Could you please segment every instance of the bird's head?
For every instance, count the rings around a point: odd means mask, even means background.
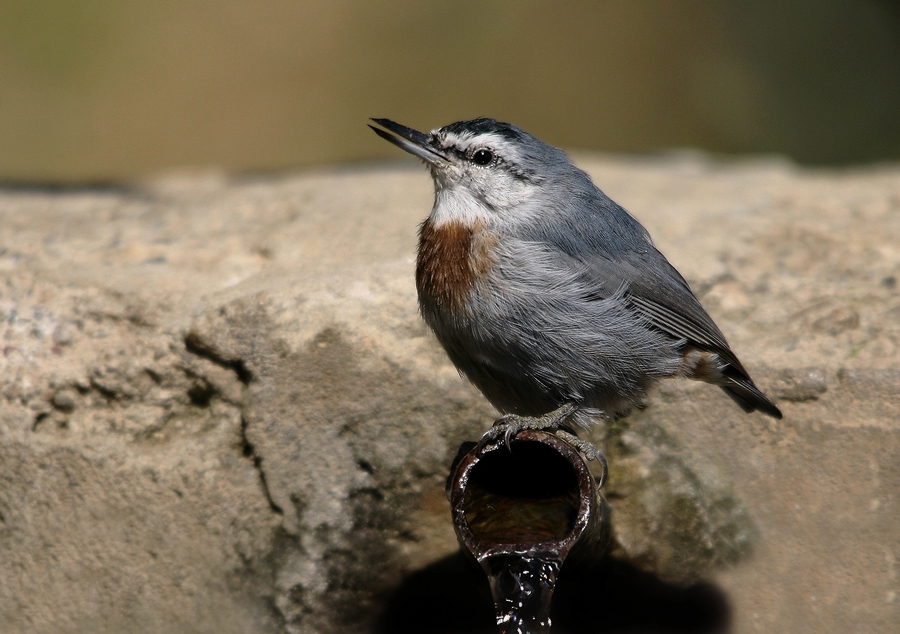
[[[423,160],[429,168],[435,184],[435,204],[431,217],[433,224],[457,223],[469,226],[479,223],[491,227],[527,219],[536,197],[549,190],[558,190],[565,176],[573,171],[583,174],[573,166],[562,151],[543,142],[513,125],[486,118],[480,118],[451,124],[426,134],[386,119],[373,119],[381,128],[370,126],[378,135]]]

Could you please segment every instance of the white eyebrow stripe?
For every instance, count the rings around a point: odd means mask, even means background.
[[[464,153],[473,145],[484,146],[491,148],[502,158],[514,161],[518,156],[518,148],[506,138],[500,135],[493,133],[471,134],[473,133],[465,132],[461,134],[449,133],[443,139],[443,147],[448,148],[452,147]]]

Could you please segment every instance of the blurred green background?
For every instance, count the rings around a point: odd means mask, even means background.
[[[569,148],[634,152],[686,146],[727,153],[781,153],[803,163],[839,164],[900,159],[900,3],[891,0],[597,1],[493,1],[103,0],[0,0],[0,181],[108,181],[182,165],[221,165],[231,170],[256,171],[399,155],[365,127],[367,116],[387,117],[424,130],[473,116],[491,116],[513,122],[552,143]]]

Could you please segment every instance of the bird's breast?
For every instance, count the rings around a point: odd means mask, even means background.
[[[472,290],[488,272],[495,262],[496,235],[492,234],[480,223],[468,225],[458,222],[447,222],[436,226],[429,218],[420,227],[416,274],[416,281],[420,302],[425,311],[453,312],[463,309]]]

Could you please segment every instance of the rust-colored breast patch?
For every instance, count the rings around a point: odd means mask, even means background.
[[[423,307],[434,307],[440,310],[453,310],[461,307],[475,282],[488,271],[493,261],[491,253],[495,240],[485,235],[482,226],[469,227],[459,223],[447,223],[436,228],[429,219],[420,227],[416,275],[417,288]]]

